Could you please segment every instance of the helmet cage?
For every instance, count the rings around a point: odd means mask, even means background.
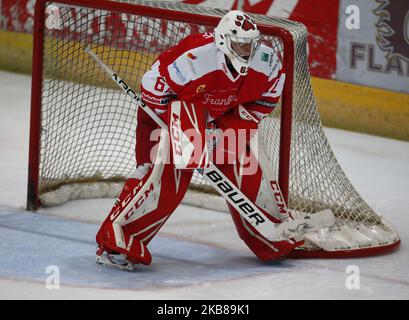
[[[250,38],[240,37],[233,35],[229,34],[225,34],[226,44],[227,48],[236,59],[245,64],[248,64],[254,56],[256,51],[260,45],[260,36]],[[233,47],[239,48],[243,48],[241,52],[237,52],[239,51]]]

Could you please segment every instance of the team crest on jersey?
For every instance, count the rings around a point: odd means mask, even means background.
[[[196,93],[199,94],[197,93],[201,93],[205,92],[205,89],[206,85],[204,84],[199,85],[196,89]]]
[[[244,15],[238,15],[236,16],[235,25],[242,28],[244,31],[255,30],[256,30],[256,28],[255,24],[251,18],[247,15],[246,14]]]

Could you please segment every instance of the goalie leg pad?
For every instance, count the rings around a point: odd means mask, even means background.
[[[229,209],[231,214],[237,231],[240,237],[246,244],[249,248],[257,257],[259,259],[263,261],[267,261],[278,260],[286,257],[295,248],[303,244],[303,241],[299,242],[291,241],[283,241],[273,242],[266,239],[262,236],[246,221],[240,216],[236,210],[229,205]]]
[[[153,167],[149,169],[148,173],[141,179],[132,178],[127,180],[119,197],[115,203],[110,213],[103,223],[96,237],[96,241],[101,249],[107,252],[113,252],[126,255],[128,260],[136,263],[151,264],[151,258],[147,245],[176,208],[183,198],[186,191],[192,175],[192,171],[187,171],[177,170],[173,164],[163,161],[157,157]],[[167,138],[162,137],[159,145],[157,154],[166,160],[169,144]]]
[[[285,203],[280,191],[277,183],[271,179],[271,174],[266,174],[262,169],[257,158],[256,158],[250,145],[257,143],[257,125],[253,122],[240,119],[233,113],[229,113],[216,120],[217,127],[226,130],[236,130],[236,132],[245,129],[246,133],[245,139],[237,139],[236,145],[233,146],[235,153],[235,160],[233,164],[229,163],[220,164],[216,163],[218,167],[265,215],[269,219],[274,223],[278,224],[290,217]],[[257,257],[263,261],[267,261],[284,258],[295,248],[303,244],[303,241],[297,242],[291,239],[287,241],[277,241],[273,242],[268,240],[264,237],[240,215],[238,211],[229,204],[227,204],[236,228],[240,237]]]
[[[262,261],[267,261],[281,259],[285,257],[295,248],[304,242],[286,241],[273,242],[268,240],[264,237],[240,215],[238,211],[229,204],[228,207],[235,225],[237,231],[240,237],[254,254]],[[218,168],[233,182],[234,182],[247,197],[256,204],[259,209],[274,223],[281,223],[281,221],[265,210],[257,203],[257,198],[261,184],[261,171],[259,167],[255,175],[242,175],[238,174],[237,165],[225,165]]]
[[[144,180],[131,179],[127,180],[121,194],[115,204],[110,213],[103,223],[97,235],[96,240],[100,248],[108,252],[115,252],[127,255],[128,259],[134,263],[151,264],[151,256],[148,250],[147,246],[181,201],[187,189],[192,173],[174,169],[172,165],[166,165],[159,184],[152,184],[153,187],[147,189],[152,192],[158,187],[159,194],[150,196],[146,193],[140,197],[134,191],[137,186]],[[122,202],[134,200],[139,197],[135,206],[130,211],[123,210]],[[139,202],[145,197],[144,203]],[[122,216],[120,213],[126,213]]]

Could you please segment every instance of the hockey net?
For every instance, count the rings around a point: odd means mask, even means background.
[[[72,0],[50,1],[38,0],[36,4],[32,96],[28,195],[27,208],[34,209],[41,205],[56,205],[72,199],[98,197],[114,197],[118,195],[124,180],[134,172],[134,153],[136,108],[131,99],[116,88],[104,71],[83,50],[88,45],[108,65],[133,87],[139,90],[141,78],[158,55],[190,34],[211,31],[226,11],[172,2],[140,1],[120,2]],[[272,47],[282,56],[287,78],[280,107],[269,117],[263,120],[260,130],[263,145],[273,169],[277,175],[290,209],[296,214],[332,209],[337,219],[336,226],[310,235],[304,247],[296,252],[295,256],[320,257],[336,257],[364,255],[391,250],[400,243],[399,237],[394,229],[371,209],[353,187],[335,158],[324,133],[311,88],[306,49],[306,29],[301,24],[287,20],[252,14],[263,34],[263,42]],[[200,175],[194,175],[185,203],[226,211],[225,203],[203,180]]]

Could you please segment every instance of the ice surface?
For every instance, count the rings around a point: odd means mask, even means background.
[[[328,260],[287,260],[282,262],[262,263],[257,260],[237,236],[232,220],[228,214],[182,205],[175,212],[150,246],[154,263],[148,267],[142,266],[137,273],[128,273],[102,267],[94,263],[95,234],[99,224],[113,204],[114,199],[96,199],[72,201],[61,206],[41,210],[35,214],[25,212],[29,127],[30,77],[0,71],[0,245],[2,251],[0,261],[0,298],[23,298],[76,299],[80,298],[147,299],[313,299],[352,299],[409,298],[409,209],[409,143],[334,129],[325,129],[331,144],[341,165],[357,189],[373,209],[384,216],[398,231],[402,240],[401,249],[388,255],[360,259]],[[61,287],[57,290],[46,289],[46,268],[50,265],[58,265],[60,272]],[[346,289],[347,276],[346,268],[351,265],[359,266],[360,276],[360,289]]]

